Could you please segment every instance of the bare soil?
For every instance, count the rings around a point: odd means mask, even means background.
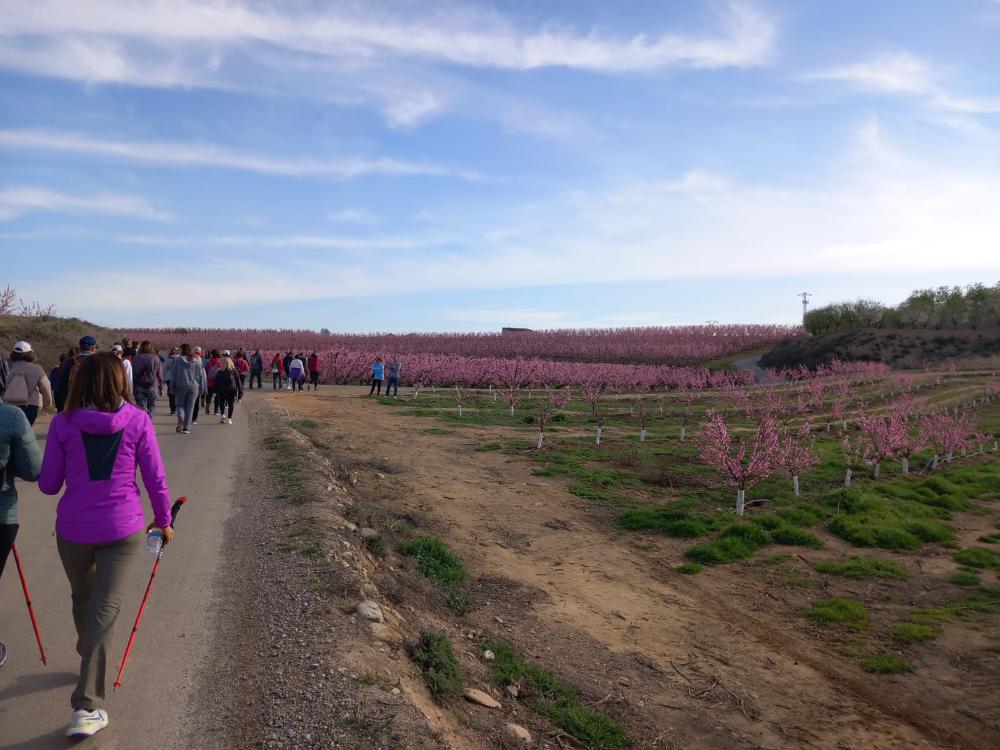
[[[477,640],[484,635],[507,640],[526,656],[576,688],[589,704],[617,718],[628,730],[637,748],[820,748],[832,750],[910,748],[1000,748],[1000,659],[996,654],[997,616],[945,624],[943,638],[902,652],[917,668],[914,674],[883,676],[864,673],[848,652],[873,648],[851,632],[821,627],[804,618],[804,610],[817,599],[842,596],[865,600],[876,632],[905,617],[910,608],[940,601],[944,583],[921,574],[923,570],[955,570],[949,550],[931,546],[894,558],[913,572],[912,580],[873,583],[819,576],[808,563],[859,552],[823,532],[824,550],[779,549],[790,554],[768,561],[768,556],[686,577],[674,570],[689,542],[617,530],[611,522],[616,509],[571,495],[564,480],[533,476],[536,464],[523,456],[474,449],[484,443],[525,434],[493,426],[448,425],[446,430],[426,431],[438,423],[406,415],[363,397],[363,388],[333,387],[317,392],[268,394],[266,399],[296,417],[315,421],[309,438],[352,482],[354,520],[375,526],[392,543],[401,518],[422,532],[440,535],[471,569],[477,610],[462,617],[447,609],[431,585],[421,581],[402,558],[368,559],[380,597],[407,621],[398,625],[404,636],[428,625],[442,629],[458,643],[468,685],[492,692],[504,706],[500,712],[458,703],[441,710],[423,691],[411,666],[403,693],[426,714],[428,725],[456,749],[502,745],[500,729],[507,720],[526,725],[550,747],[575,747],[557,728],[489,685]],[[998,519],[961,513],[957,524],[962,545],[972,542]],[[983,583],[996,586],[996,573],[986,572]],[[899,647],[886,641],[882,652],[899,652]]]

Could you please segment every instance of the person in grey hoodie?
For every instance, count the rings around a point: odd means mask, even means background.
[[[199,396],[207,392],[204,370],[201,359],[193,355],[191,344],[182,344],[181,349],[181,355],[175,359],[172,371],[172,384],[175,394],[177,423],[176,432],[185,434],[189,434]]]
[[[169,415],[174,416],[176,412],[176,406],[175,393],[172,384],[172,373],[175,360],[180,356],[180,351],[179,347],[173,347],[170,351],[169,356],[165,361],[163,365],[163,379],[166,385],[167,389],[169,405]]]
[[[6,562],[18,532],[16,477],[29,482],[38,480],[42,455],[34,433],[24,412],[17,407],[0,404],[0,577],[2,577]],[[0,667],[6,660],[6,647],[0,642]]]

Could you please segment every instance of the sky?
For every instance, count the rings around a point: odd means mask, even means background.
[[[1000,282],[1000,0],[597,0],[509,2],[400,2],[128,0],[0,0],[0,284],[63,313],[110,325],[327,328],[336,331],[496,330],[505,325],[541,328],[638,326],[717,322],[796,323],[801,317],[800,291],[818,305],[865,296],[896,304],[917,287]]]

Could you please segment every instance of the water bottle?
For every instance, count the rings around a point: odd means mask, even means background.
[[[147,533],[147,552],[153,556],[158,556],[162,550],[163,542],[163,537],[162,530],[158,528],[154,528]]]

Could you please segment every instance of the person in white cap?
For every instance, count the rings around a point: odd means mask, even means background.
[[[33,426],[40,409],[50,410],[54,401],[48,377],[43,368],[35,363],[36,355],[29,342],[17,341],[10,356],[11,366],[3,399],[8,405],[20,407]]]
[[[132,365],[130,361],[124,357],[124,350],[121,344],[116,343],[111,348],[112,353],[118,358],[120,359],[124,367],[126,374],[129,392],[131,393],[133,389],[133,374]]]

